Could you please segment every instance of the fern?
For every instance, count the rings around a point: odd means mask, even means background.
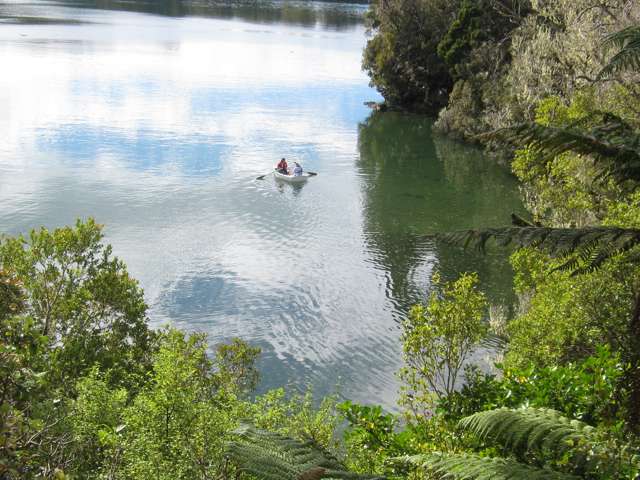
[[[363,475],[347,471],[343,465],[312,442],[302,442],[278,434],[257,429],[247,425],[243,425],[234,432],[236,439],[227,443],[226,448],[227,457],[234,463],[241,472],[249,474],[260,480],[314,480],[325,479],[366,480],[377,480],[383,478],[370,475]]]
[[[395,458],[390,460],[395,464],[423,468],[434,477],[461,480],[569,480],[581,478],[634,478],[639,467],[635,451],[604,436],[594,428],[579,421],[568,419],[555,410],[527,408],[514,410],[503,408],[474,414],[461,420],[457,426],[473,434],[483,441],[503,448],[504,457],[489,458],[471,454],[434,453]]]
[[[564,263],[557,269],[570,270],[576,273],[583,273],[595,270],[610,258],[628,251],[640,244],[640,230],[614,227],[558,228],[531,226],[521,227],[520,226],[477,230],[468,230],[439,234],[435,236],[449,243],[461,246],[465,248],[474,247],[483,252],[489,241],[494,240],[499,246],[506,246],[513,245],[519,248],[528,247],[537,248],[547,252],[554,257],[566,259]]]
[[[601,71],[598,76],[601,79],[610,76],[615,73],[627,70],[640,70],[640,26],[636,25],[624,29],[608,36],[603,43],[604,47],[610,49],[615,48],[619,50],[610,60],[608,64]]]
[[[481,135],[481,139],[502,141],[519,146],[526,145],[538,153],[539,162],[548,163],[557,156],[570,151],[582,155],[588,155],[593,158],[603,177],[611,176],[620,182],[628,180],[640,181],[640,137],[631,126],[619,117],[609,113],[596,113],[585,120],[598,124],[589,130],[583,128],[584,121],[563,127],[546,126],[535,123],[525,123],[497,130]]]
[[[517,410],[503,408],[495,410],[480,412],[465,418],[459,422],[459,427],[473,433],[481,439],[485,441],[496,443],[513,452],[552,452],[556,455],[560,455],[573,448],[578,444],[588,444],[596,441],[595,434],[595,429],[579,421],[568,419],[555,410],[528,408]]]
[[[511,459],[481,457],[470,454],[450,454],[434,453],[394,459],[398,462],[420,467],[425,469],[436,476],[442,478],[461,480],[483,480],[487,479],[498,480],[576,480],[580,477],[547,469],[532,467]]]

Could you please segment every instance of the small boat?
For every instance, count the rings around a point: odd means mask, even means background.
[[[286,175],[281,173],[274,169],[274,177],[280,180],[292,183],[299,183],[304,182],[310,177],[314,175],[308,173],[304,173],[298,176],[290,175]]]

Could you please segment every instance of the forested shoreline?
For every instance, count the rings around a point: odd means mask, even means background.
[[[320,398],[278,389],[256,396],[258,349],[237,338],[212,350],[205,335],[186,333],[174,328],[150,329],[143,291],[103,239],[102,227],[90,218],[56,230],[38,229],[25,236],[0,238],[0,479],[301,479],[445,478],[636,479],[640,473],[640,86],[640,5],[630,1],[380,0],[372,4],[367,18],[370,34],[362,64],[391,107],[438,115],[437,130],[504,152],[518,180],[531,217],[505,219],[505,228],[452,232],[426,232],[438,241],[480,250],[505,247],[511,253],[517,306],[490,305],[476,273],[463,272],[449,282],[434,274],[428,302],[413,307],[401,324],[403,360],[398,414],[392,414],[375,405],[360,405],[334,397]],[[473,352],[491,342],[494,367],[487,373],[472,362]]]
[[[589,0],[555,2],[522,0],[463,0],[451,2],[438,0],[373,2],[366,19],[370,35],[363,57],[363,68],[369,73],[372,83],[383,95],[389,107],[428,113],[437,117],[436,127],[441,131],[467,140],[479,141],[478,134],[524,122],[537,120],[542,102],[554,99],[565,106],[580,100],[584,108],[615,113],[631,121],[637,121],[637,107],[625,99],[638,97],[637,72],[618,70],[606,79],[598,75],[615,53],[614,45],[603,45],[607,36],[638,23],[638,6],[632,1],[601,2]]]

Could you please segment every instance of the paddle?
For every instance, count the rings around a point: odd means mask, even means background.
[[[270,172],[265,174],[264,174],[257,177],[256,180],[260,180],[264,179],[267,175],[269,175],[274,172]],[[306,171],[306,173],[310,176],[316,176],[319,174],[316,172]]]
[[[273,171],[259,176],[255,179],[257,180],[261,180],[263,179],[268,175],[269,175],[273,173]]]

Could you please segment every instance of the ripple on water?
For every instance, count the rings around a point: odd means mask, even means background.
[[[341,382],[344,395],[358,401],[393,406],[400,355],[398,322],[412,303],[425,299],[432,269],[444,262],[462,267],[470,264],[417,237],[422,228],[461,228],[469,223],[494,224],[514,211],[515,186],[492,170],[475,168],[482,162],[477,153],[465,164],[468,150],[430,137],[430,121],[421,117],[371,113],[362,102],[378,99],[359,64],[365,38],[363,24],[342,18],[330,3],[312,3],[315,22],[290,24],[274,6],[267,21],[256,28],[255,8],[235,18],[220,17],[217,7],[205,7],[207,18],[191,18],[189,7],[177,18],[166,17],[160,2],[128,2],[126,10],[67,8],[64,0],[57,6],[36,2],[11,6],[27,16],[65,18],[98,24],[5,25],[0,32],[4,71],[2,79],[12,98],[0,115],[4,135],[0,151],[0,232],[17,233],[39,225],[56,226],[74,223],[76,217],[93,216],[105,226],[106,238],[144,288],[154,327],[170,321],[186,330],[208,332],[213,346],[236,335],[262,347],[263,389],[292,383],[299,389],[311,383],[322,395]],[[301,186],[277,182],[269,175],[257,181],[282,155],[301,162],[306,170],[320,173]]]

